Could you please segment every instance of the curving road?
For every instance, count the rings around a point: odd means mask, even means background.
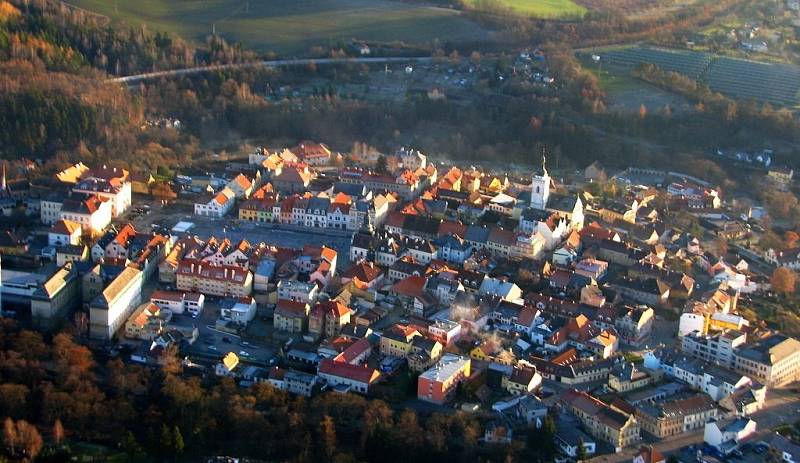
[[[371,57],[349,58],[308,58],[275,60],[202,66],[180,69],[153,72],[108,79],[107,82],[114,83],[135,84],[141,81],[167,77],[196,74],[230,69],[256,67],[276,67],[293,66],[314,64],[318,65],[348,63],[378,64],[400,62],[431,62],[433,57],[425,57]]]

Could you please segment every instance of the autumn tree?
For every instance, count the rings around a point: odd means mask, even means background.
[[[56,419],[53,426],[52,432],[52,436],[53,440],[56,444],[60,444],[64,440],[65,436],[65,431],[62,424],[60,419]]]
[[[778,267],[773,273],[770,281],[772,290],[779,294],[784,295],[794,294],[795,291],[796,281],[796,273],[787,267]]]

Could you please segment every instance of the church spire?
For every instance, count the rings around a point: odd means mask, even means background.
[[[7,188],[6,175],[6,161],[2,161],[2,177],[0,180],[0,192],[5,192]]]

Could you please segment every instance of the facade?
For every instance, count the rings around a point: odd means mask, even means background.
[[[176,286],[178,290],[221,296],[240,297],[250,296],[252,292],[253,280],[252,273],[248,270],[237,266],[217,265],[212,263],[193,260],[184,260],[179,263],[176,273]]]
[[[320,363],[318,374],[320,378],[326,380],[329,385],[335,387],[342,387],[349,391],[355,392],[368,395],[370,387],[380,378],[380,373],[376,370],[365,366],[355,365],[341,361],[329,359],[323,359]]]
[[[101,198],[98,196],[87,196],[77,195],[64,200],[61,207],[59,219],[79,223],[82,229],[82,234],[86,236],[99,236],[110,225],[112,218],[112,204],[110,200]]]
[[[561,397],[561,401],[570,412],[579,418],[591,435],[612,445],[617,452],[640,441],[640,426],[634,414],[626,414],[602,402],[585,392],[570,389],[564,392]]]
[[[193,316],[197,316],[202,312],[205,302],[205,295],[196,292],[164,291],[158,290],[151,293],[150,301],[163,309],[169,309],[172,313],[181,314],[185,312]]]
[[[194,214],[196,215],[220,218],[224,216],[233,208],[235,201],[236,193],[229,188],[225,187],[206,202],[194,204]]]
[[[756,380],[769,387],[776,387],[800,380],[800,341],[778,333],[766,337],[747,344],[736,350],[734,357],[734,369]]]
[[[43,283],[31,296],[31,315],[34,326],[44,330],[49,330],[57,326],[65,317],[70,310],[78,307],[80,300],[80,278],[77,271],[73,268],[71,264],[67,264],[58,270]]]
[[[417,392],[418,399],[429,402],[441,405],[449,401],[459,384],[469,378],[471,369],[471,359],[453,354],[448,353],[443,356],[435,366],[421,374],[418,379]]]
[[[708,421],[717,417],[718,409],[713,400],[707,394],[697,394],[684,397],[672,398],[651,403],[642,403],[636,407],[636,416],[641,425],[642,429],[659,438],[668,437],[703,428]]]
[[[310,306],[307,302],[279,299],[274,312],[274,326],[276,330],[292,333],[303,333],[307,327],[308,315],[310,311]]]
[[[91,337],[102,339],[111,339],[114,334],[123,324],[141,301],[141,293],[143,280],[141,271],[132,267],[126,267],[90,304],[89,328]]]

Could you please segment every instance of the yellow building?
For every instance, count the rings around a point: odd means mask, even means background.
[[[412,352],[414,338],[421,335],[417,330],[411,327],[398,324],[385,331],[381,337],[380,344],[380,354],[398,357],[405,357]]]

